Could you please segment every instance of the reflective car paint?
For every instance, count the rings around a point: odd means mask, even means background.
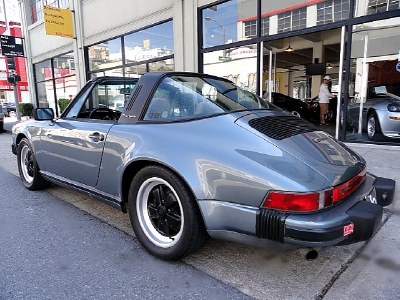
[[[295,232],[302,234],[336,230],[338,226],[348,226],[351,218],[347,213],[354,205],[369,196],[375,187],[375,177],[370,175],[361,187],[341,202],[318,212],[309,213],[283,212],[259,208],[269,191],[284,191],[301,193],[326,190],[345,182],[357,175],[366,165],[363,158],[341,143],[311,124],[267,103],[260,108],[241,103],[226,102],[231,112],[215,112],[203,115],[183,115],[184,107],[172,109],[165,116],[162,112],[155,114],[156,118],[146,121],[145,116],[165,79],[174,78],[167,88],[176,90],[176,85],[186,90],[191,77],[202,83],[217,81],[220,90],[232,84],[228,81],[203,74],[173,72],[167,73],[147,73],[139,80],[118,120],[104,119],[91,119],[78,116],[78,110],[69,118],[69,113],[86,98],[91,87],[103,79],[91,80],[59,119],[31,120],[13,126],[13,152],[17,154],[17,145],[26,137],[32,146],[41,174],[48,180],[90,195],[126,212],[130,184],[140,170],[149,165],[163,166],[179,177],[197,203],[207,231],[212,237],[229,238],[244,242],[248,240],[244,235],[250,235],[256,240],[260,237],[265,238],[258,230],[270,230],[276,225],[284,230],[276,237],[266,237],[272,240],[300,245],[333,245],[346,240],[347,236],[324,237],[317,241],[297,238]],[[206,97],[199,92],[203,101],[229,101],[225,96],[231,91],[228,87],[219,100],[209,93]],[[272,214],[275,221],[269,225],[259,214]],[[373,221],[379,220],[379,210],[373,213]],[[294,232],[293,236],[285,235],[285,229]],[[263,99],[248,95],[256,102]],[[394,183],[390,183],[390,194],[394,189]],[[182,99],[181,105],[188,104]]]

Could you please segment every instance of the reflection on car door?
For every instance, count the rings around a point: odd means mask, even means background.
[[[115,122],[111,121],[107,122],[103,121],[84,120],[58,119],[55,123],[49,124],[43,127],[41,143],[42,155],[46,171],[58,176],[62,176],[86,185],[92,186],[96,185],[105,141],[108,131]]]

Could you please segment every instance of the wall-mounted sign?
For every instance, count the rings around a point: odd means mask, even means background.
[[[143,41],[143,45],[144,49],[149,50],[150,48],[150,39],[147,39]]]
[[[24,57],[23,39],[18,37],[4,35],[0,35],[0,41],[2,53],[2,55],[10,57],[13,56]]]
[[[44,12],[45,30],[47,35],[53,35],[63,37],[74,38],[73,22],[72,11],[49,6],[44,6]]]

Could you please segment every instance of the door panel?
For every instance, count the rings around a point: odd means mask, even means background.
[[[115,122],[96,121],[68,120],[60,119],[53,123],[45,126],[42,132],[41,149],[44,149],[42,155],[46,171],[90,186],[95,186],[97,182],[105,139],[110,128]]]

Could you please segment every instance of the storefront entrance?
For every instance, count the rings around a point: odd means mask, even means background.
[[[400,143],[400,137],[400,47],[400,17],[387,20],[371,22],[353,26],[352,45],[350,68],[353,86],[353,96],[347,104],[343,119],[345,126],[345,141],[352,141],[387,143]]]
[[[332,98],[326,120],[329,125],[321,129],[327,131],[334,136],[336,136],[336,129],[339,100],[341,96],[338,92],[342,85],[343,77],[340,71],[343,68],[340,62],[343,58],[343,48],[345,35],[341,32],[344,31],[340,28],[332,30],[290,37],[273,41],[267,41],[263,42],[262,75],[260,89],[260,95],[279,106],[316,124],[319,125],[319,109],[318,98],[319,90],[322,80],[325,75],[329,75],[332,79],[329,85],[330,92],[337,97]],[[309,111],[299,107],[304,106],[308,103]]]

